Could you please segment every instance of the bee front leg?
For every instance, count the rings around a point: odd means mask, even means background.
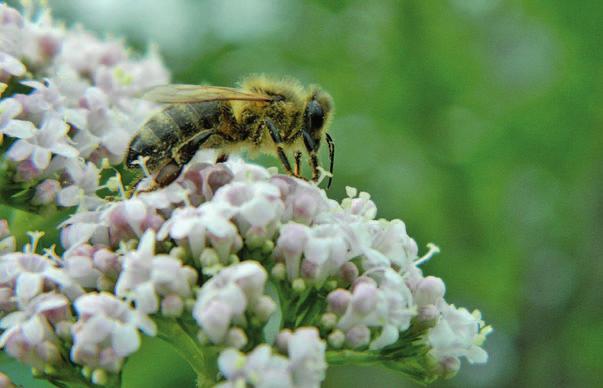
[[[277,148],[277,153],[280,160],[287,173],[290,175],[295,175],[287,157],[282,146],[282,140],[279,131],[271,120],[267,118],[265,121],[270,133],[271,137],[275,144]]]
[[[304,144],[309,155],[310,156],[309,161],[310,166],[312,170],[312,181],[317,182],[320,176],[318,168],[319,167],[318,158],[316,151],[316,144],[314,140],[308,132],[303,131],[303,136]]]
[[[216,163],[223,163],[227,161],[229,157],[229,155],[223,153],[219,155],[216,160]]]

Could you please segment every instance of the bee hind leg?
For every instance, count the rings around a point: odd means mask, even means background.
[[[297,151],[294,156],[295,160],[295,164],[294,175],[297,177],[301,177],[301,163],[302,153],[298,151]]]

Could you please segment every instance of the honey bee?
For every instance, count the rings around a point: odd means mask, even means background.
[[[328,145],[330,164],[329,171],[332,175],[334,159],[334,143],[327,131],[333,115],[333,104],[331,96],[316,86],[304,87],[297,81],[290,79],[279,80],[261,76],[250,76],[243,81],[240,88],[175,84],[154,87],[146,92],[142,98],[167,105],[145,123],[129,144],[127,163],[128,168],[136,168],[141,157],[146,161],[146,166],[159,187],[166,186],[177,178],[184,167],[200,148],[218,149],[221,153],[217,161],[225,161],[231,152],[245,150],[252,154],[265,153],[276,155],[287,173],[301,178],[301,162],[303,153],[307,154],[313,181],[319,180],[319,163],[317,153],[324,137]],[[294,154],[294,168],[292,168],[287,154]],[[326,187],[331,187],[331,176]]]

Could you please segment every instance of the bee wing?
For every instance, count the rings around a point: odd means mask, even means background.
[[[165,85],[153,87],[147,90],[142,97],[148,100],[160,103],[191,103],[213,101],[238,100],[257,101],[272,101],[271,97],[246,91],[239,89],[225,87],[176,84]]]

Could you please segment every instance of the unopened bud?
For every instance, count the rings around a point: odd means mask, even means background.
[[[354,349],[366,346],[370,341],[370,331],[367,326],[363,325],[358,325],[351,328],[346,334],[346,343],[349,347]]]
[[[247,343],[248,339],[245,333],[242,329],[238,328],[231,328],[228,332],[226,336],[226,340],[225,341],[227,345],[239,349],[243,348]]]
[[[331,313],[326,313],[322,315],[320,323],[322,328],[329,330],[333,328],[334,328],[337,323],[337,317],[335,314]]]
[[[182,313],[184,309],[184,303],[179,295],[172,294],[165,297],[161,302],[161,311],[163,316],[170,317],[179,317]]]
[[[254,307],[254,311],[258,319],[262,322],[267,321],[276,308],[276,303],[268,296],[263,296],[259,298],[257,303]]]
[[[445,285],[443,281],[439,278],[431,276],[428,276],[418,282],[414,297],[415,301],[418,306],[435,305],[438,301],[442,299],[445,293]]]
[[[286,276],[286,268],[284,264],[282,263],[279,263],[275,264],[271,271],[271,275],[277,280],[284,280]]]
[[[169,255],[174,257],[182,261],[184,261],[186,258],[187,254],[186,249],[180,246],[176,246],[170,250]]]
[[[102,369],[96,369],[92,374],[91,379],[92,383],[98,385],[106,385],[108,381],[108,377],[106,372]]]
[[[216,251],[212,248],[205,248],[202,252],[200,258],[201,265],[204,267],[211,267],[219,263],[219,257]]]
[[[288,344],[292,334],[291,330],[287,329],[283,329],[285,330],[280,331],[278,335],[277,334],[276,343],[277,347],[281,353],[286,354],[288,353]]]
[[[336,349],[338,349],[342,347],[345,341],[346,337],[344,333],[340,330],[334,330],[333,332],[329,334],[327,339],[330,346]]]
[[[358,268],[357,267],[354,263],[350,262],[346,262],[341,266],[340,270],[340,274],[343,280],[347,284],[351,284],[357,279],[359,272]]]
[[[295,293],[300,294],[304,292],[306,288],[306,284],[304,280],[300,278],[296,278],[292,283],[292,286],[293,290]]]
[[[329,310],[334,313],[338,315],[343,315],[347,308],[352,296],[349,291],[342,289],[338,289],[333,291],[328,295],[327,299]]]

